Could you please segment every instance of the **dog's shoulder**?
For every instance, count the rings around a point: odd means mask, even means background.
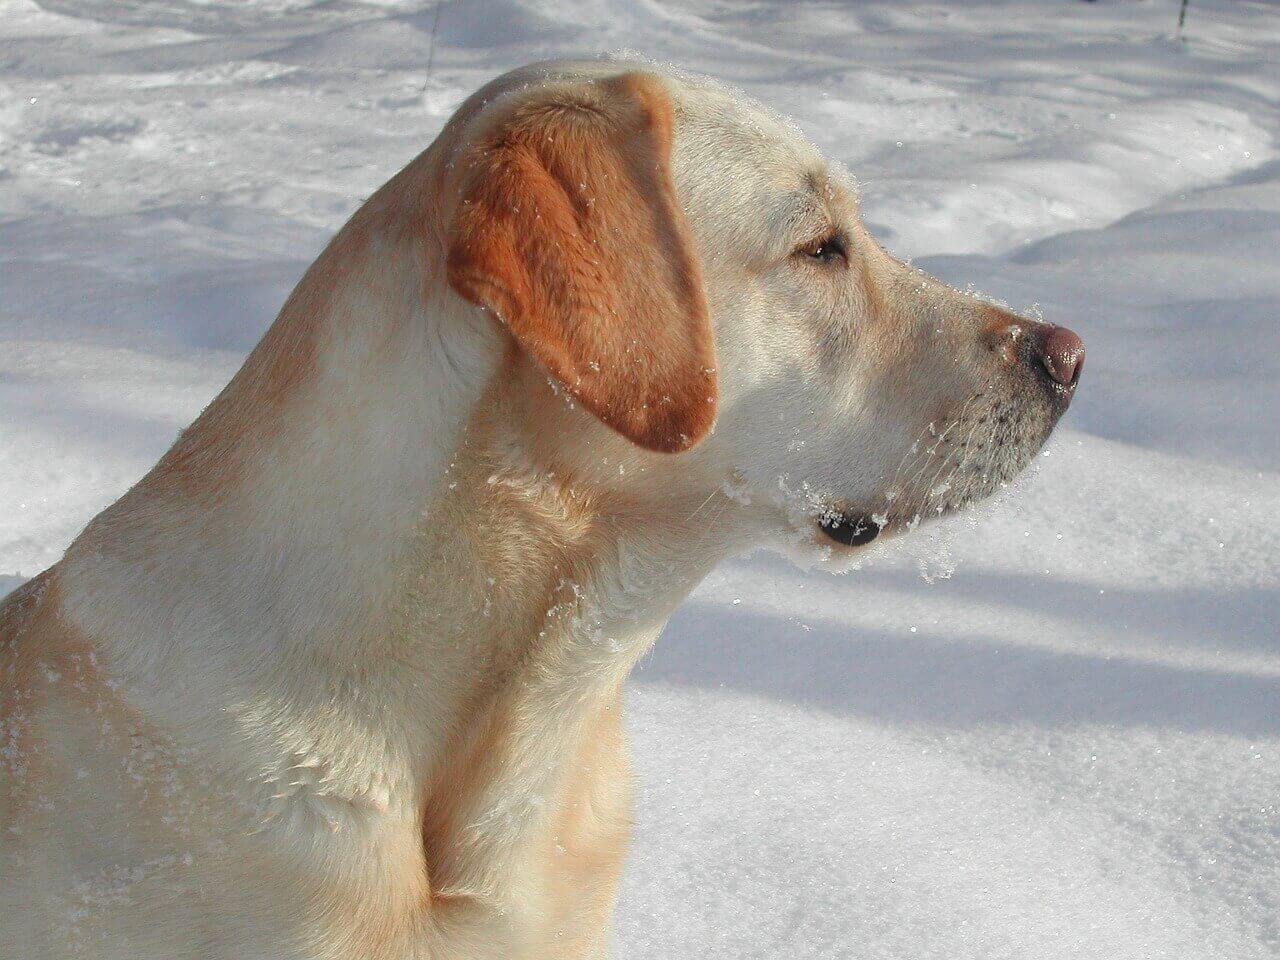
[[[0,642],[4,643],[6,649],[22,635],[40,607],[48,589],[54,581],[54,570],[51,568],[19,586],[0,600]]]
[[[29,704],[39,684],[33,682],[33,675],[40,665],[57,658],[61,645],[58,631],[54,622],[57,603],[56,568],[51,568],[17,588],[0,601],[0,728],[16,732],[23,702]]]

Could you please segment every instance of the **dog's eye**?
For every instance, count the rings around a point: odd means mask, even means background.
[[[839,262],[845,262],[847,258],[845,247],[840,237],[833,235],[832,236],[811,242],[799,248],[797,253],[807,258],[823,264],[829,264]]]

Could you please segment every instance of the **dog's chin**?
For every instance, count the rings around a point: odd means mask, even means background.
[[[824,535],[838,545],[849,548],[865,546],[875,541],[888,526],[888,518],[860,512],[831,511],[820,515],[815,521]]]
[[[919,517],[903,518],[890,514],[848,509],[834,509],[823,512],[813,519],[817,541],[842,553],[856,553],[875,543],[883,542],[892,536],[911,531],[921,524],[924,518]]]
[[[993,491],[983,491],[984,496],[969,496],[929,505],[923,509],[908,516],[852,509],[829,509],[814,517],[813,522],[820,534],[819,539],[831,547],[845,551],[855,551],[898,534],[910,532],[931,521],[960,512],[991,495]]]

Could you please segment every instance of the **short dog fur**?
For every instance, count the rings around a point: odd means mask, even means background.
[[[233,380],[140,482],[90,523],[59,563],[7,598],[0,618],[0,954],[24,960],[459,960],[603,957],[629,826],[628,768],[619,711],[621,683],[678,603],[723,557],[765,541],[844,556],[992,493],[1032,459],[1068,403],[1082,364],[1079,338],[952,290],[888,256],[859,224],[855,186],[782,119],[716,84],[643,63],[592,61],[533,65],[498,79],[465,101],[434,144],[365,202],[314,263]]]

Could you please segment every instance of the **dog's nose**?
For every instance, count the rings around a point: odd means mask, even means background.
[[[1040,361],[1052,380],[1065,387],[1072,387],[1078,380],[1084,363],[1084,344],[1080,337],[1069,329],[1059,326],[1050,326],[1038,339],[1037,347]]]

